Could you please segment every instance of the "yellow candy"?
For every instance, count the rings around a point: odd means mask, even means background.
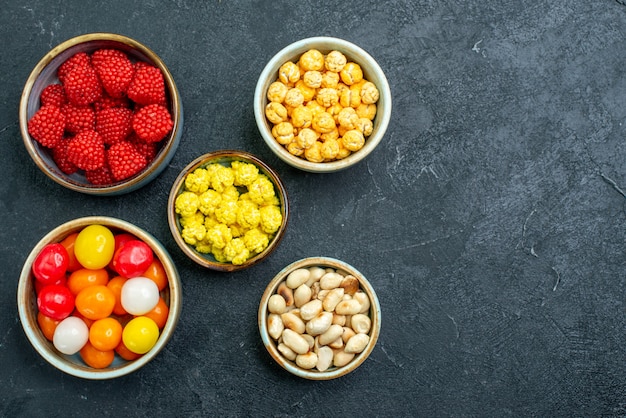
[[[288,122],[282,122],[272,127],[272,134],[280,144],[284,145],[288,144],[294,140],[294,128],[292,124]],[[310,120],[308,121],[309,125],[310,125]]]
[[[281,103],[283,102],[288,91],[290,87],[279,81],[271,83],[268,89],[267,97],[269,101],[274,102]]]
[[[340,72],[340,77],[343,82],[347,85],[352,85],[359,82],[363,79],[363,73],[361,67],[357,64],[353,62],[348,62]]]
[[[272,125],[272,134],[278,143],[284,146],[290,154],[313,161],[331,161],[344,158],[363,147],[365,140],[372,132],[374,127],[373,120],[376,115],[379,92],[375,84],[365,79],[362,68],[355,62],[349,61],[341,51],[331,51],[325,56],[317,49],[310,49],[302,54],[296,63],[289,61],[280,66],[278,73],[278,80],[270,84],[267,93],[268,103],[265,110],[267,119]]]
[[[299,63],[300,67],[306,71],[319,71],[323,69],[325,61],[323,54],[319,51],[315,49],[311,49],[300,56]]]
[[[313,117],[312,124],[312,128],[316,131],[320,133],[326,133],[330,132],[336,128],[335,122],[333,118],[329,113],[325,112],[320,112]]]
[[[294,85],[300,78],[300,69],[295,63],[291,62],[285,62],[279,69],[279,80],[283,83],[287,85]]]
[[[327,54],[325,61],[325,68],[329,71],[333,72],[338,73],[344,68],[347,62],[347,59],[344,54],[338,51],[332,51]]]
[[[352,152],[357,151],[363,147],[364,143],[364,138],[362,133],[357,130],[348,130],[342,137],[342,143],[345,148]]]
[[[175,200],[175,211],[180,215],[181,233],[183,240],[201,253],[211,253],[217,261],[241,264],[251,257],[263,251],[268,245],[277,229],[274,229],[277,218],[274,211],[277,210],[281,220],[280,202],[275,194],[274,185],[266,175],[260,173],[256,165],[240,161],[232,161],[230,167],[220,164],[212,164],[196,169],[185,178],[185,189]],[[290,131],[293,137],[293,129],[287,121],[284,129]]]

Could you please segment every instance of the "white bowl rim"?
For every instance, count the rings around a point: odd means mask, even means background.
[[[381,324],[381,309],[379,300],[373,287],[364,275],[353,266],[344,261],[332,257],[320,256],[311,256],[292,262],[275,275],[268,284],[261,298],[258,311],[258,326],[263,344],[269,353],[279,365],[289,372],[299,377],[311,380],[332,380],[348,374],[360,366],[369,356],[376,345],[380,334]],[[323,372],[312,370],[306,370],[296,366],[293,362],[285,359],[277,350],[273,348],[276,344],[270,336],[267,330],[267,302],[280,282],[286,277],[289,272],[301,267],[308,266],[313,260],[315,265],[326,265],[355,275],[370,298],[371,305],[370,309],[377,320],[372,322],[372,328],[370,332],[371,339],[364,351],[356,355],[352,361],[345,366],[333,368]]]
[[[259,130],[264,140],[273,152],[282,160],[289,165],[309,172],[324,173],[339,171],[353,165],[367,157],[381,141],[387,129],[391,117],[392,101],[390,87],[384,72],[374,58],[362,48],[346,40],[338,38],[325,36],[320,36],[302,39],[286,46],[271,58],[262,71],[257,82],[254,95],[254,115]],[[293,155],[288,152],[283,145],[279,144],[267,129],[268,125],[265,115],[265,110],[262,106],[270,80],[275,80],[274,72],[285,62],[291,59],[293,55],[298,55],[312,48],[318,48],[325,44],[333,44],[332,49],[338,49],[345,53],[348,52],[352,59],[361,63],[366,62],[373,68],[376,76],[376,82],[380,95],[379,103],[384,103],[376,117],[380,119],[375,133],[368,137],[363,148],[343,159],[330,162],[314,163]]]

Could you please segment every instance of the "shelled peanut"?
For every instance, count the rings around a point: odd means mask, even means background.
[[[370,339],[369,333],[372,325],[369,313],[371,304],[368,296],[360,287],[359,280],[352,275],[330,268],[312,267],[295,269],[278,285],[276,293],[269,298],[267,308],[269,313],[267,319],[268,334],[276,341],[278,351],[286,358],[304,369],[315,369],[325,371],[331,367],[341,367],[347,365],[355,356],[366,348]]]

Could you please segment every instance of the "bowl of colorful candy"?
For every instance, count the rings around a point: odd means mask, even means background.
[[[168,253],[156,238],[139,227],[117,218],[94,216],[69,221],[53,229],[37,243],[25,261],[19,280],[17,295],[19,317],[27,338],[38,353],[51,365],[64,372],[81,378],[97,380],[109,379],[132,373],[149,363],[165,346],[172,336],[178,321],[182,305],[182,292],[178,273]]]
[[[348,41],[331,37],[314,37],[301,40],[288,45],[271,58],[259,76],[254,95],[254,113],[257,126],[266,144],[282,160],[292,166],[305,171],[317,173],[335,172],[352,166],[370,155],[381,141],[389,124],[391,113],[391,91],[383,70],[372,56],[360,47]]]
[[[180,249],[192,260],[201,266],[219,271],[234,271],[248,268],[266,259],[277,247],[285,232],[289,216],[289,204],[286,190],[277,173],[269,166],[257,157],[244,151],[225,150],[205,154],[195,159],[182,170],[172,186],[168,201],[168,221],[171,232]]]
[[[108,33],[92,33],[75,37],[60,44],[48,52],[37,64],[27,79],[21,98],[19,110],[20,129],[25,146],[30,156],[41,171],[55,182],[74,191],[96,195],[114,195],[131,192],[145,185],[159,175],[167,166],[177,149],[183,129],[183,112],[181,98],[173,78],[165,64],[151,49],[135,40],[121,35]]]
[[[357,269],[343,261],[328,257],[310,257],[293,262],[284,268],[271,280],[261,298],[258,311],[258,326],[263,343],[271,356],[282,368],[295,375],[309,380],[330,380],[346,375],[360,366],[372,352],[379,337],[381,322],[381,310],[379,301],[371,284]]]

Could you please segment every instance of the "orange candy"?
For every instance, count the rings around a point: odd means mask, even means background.
[[[142,275],[142,276],[150,279],[156,283],[159,291],[163,291],[167,285],[168,281],[166,273],[164,268],[161,262],[155,257],[153,261],[146,271]]]
[[[54,332],[57,326],[60,321],[59,320],[55,320],[47,316],[40,312],[38,312],[37,319],[38,324],[40,328],[46,339],[53,341]]]
[[[76,309],[75,308],[71,315],[74,316],[75,316],[80,319],[86,324],[89,329],[94,321],[95,320],[89,319],[84,316]]]
[[[165,302],[161,296],[156,306],[149,312],[143,315],[152,319],[157,325],[160,330],[165,326],[169,313],[169,308]]]
[[[69,260],[68,271],[73,272],[77,270],[82,268],[82,267],[76,258],[74,251],[74,244],[78,235],[78,232],[70,235],[60,242],[64,247],[67,251],[69,256]]]
[[[87,287],[79,292],[76,297],[76,308],[85,318],[89,319],[96,320],[108,317],[113,311],[115,304],[115,295],[110,289],[103,285],[95,285]]]
[[[77,295],[82,290],[87,287],[97,285],[106,285],[109,280],[109,276],[106,269],[99,269],[95,270],[82,268],[73,272],[69,277],[67,281],[67,285],[72,293],[72,294]]]
[[[124,315],[127,313],[121,304],[121,289],[124,284],[128,279],[122,276],[118,276],[113,278],[108,282],[106,286],[111,290],[115,297],[115,304],[112,312],[116,315]]]
[[[122,358],[128,361],[132,361],[137,359],[141,357],[143,355],[141,354],[135,353],[129,350],[121,340],[119,344],[115,349],[115,352]]]
[[[114,361],[115,355],[115,350],[103,351],[97,349],[88,341],[79,352],[80,355],[84,362],[91,367],[98,369],[106,368]]]
[[[122,338],[122,325],[114,318],[108,317],[102,319],[96,320],[91,326],[89,330],[89,340],[93,347],[101,351],[107,351],[114,350],[119,344]]]

